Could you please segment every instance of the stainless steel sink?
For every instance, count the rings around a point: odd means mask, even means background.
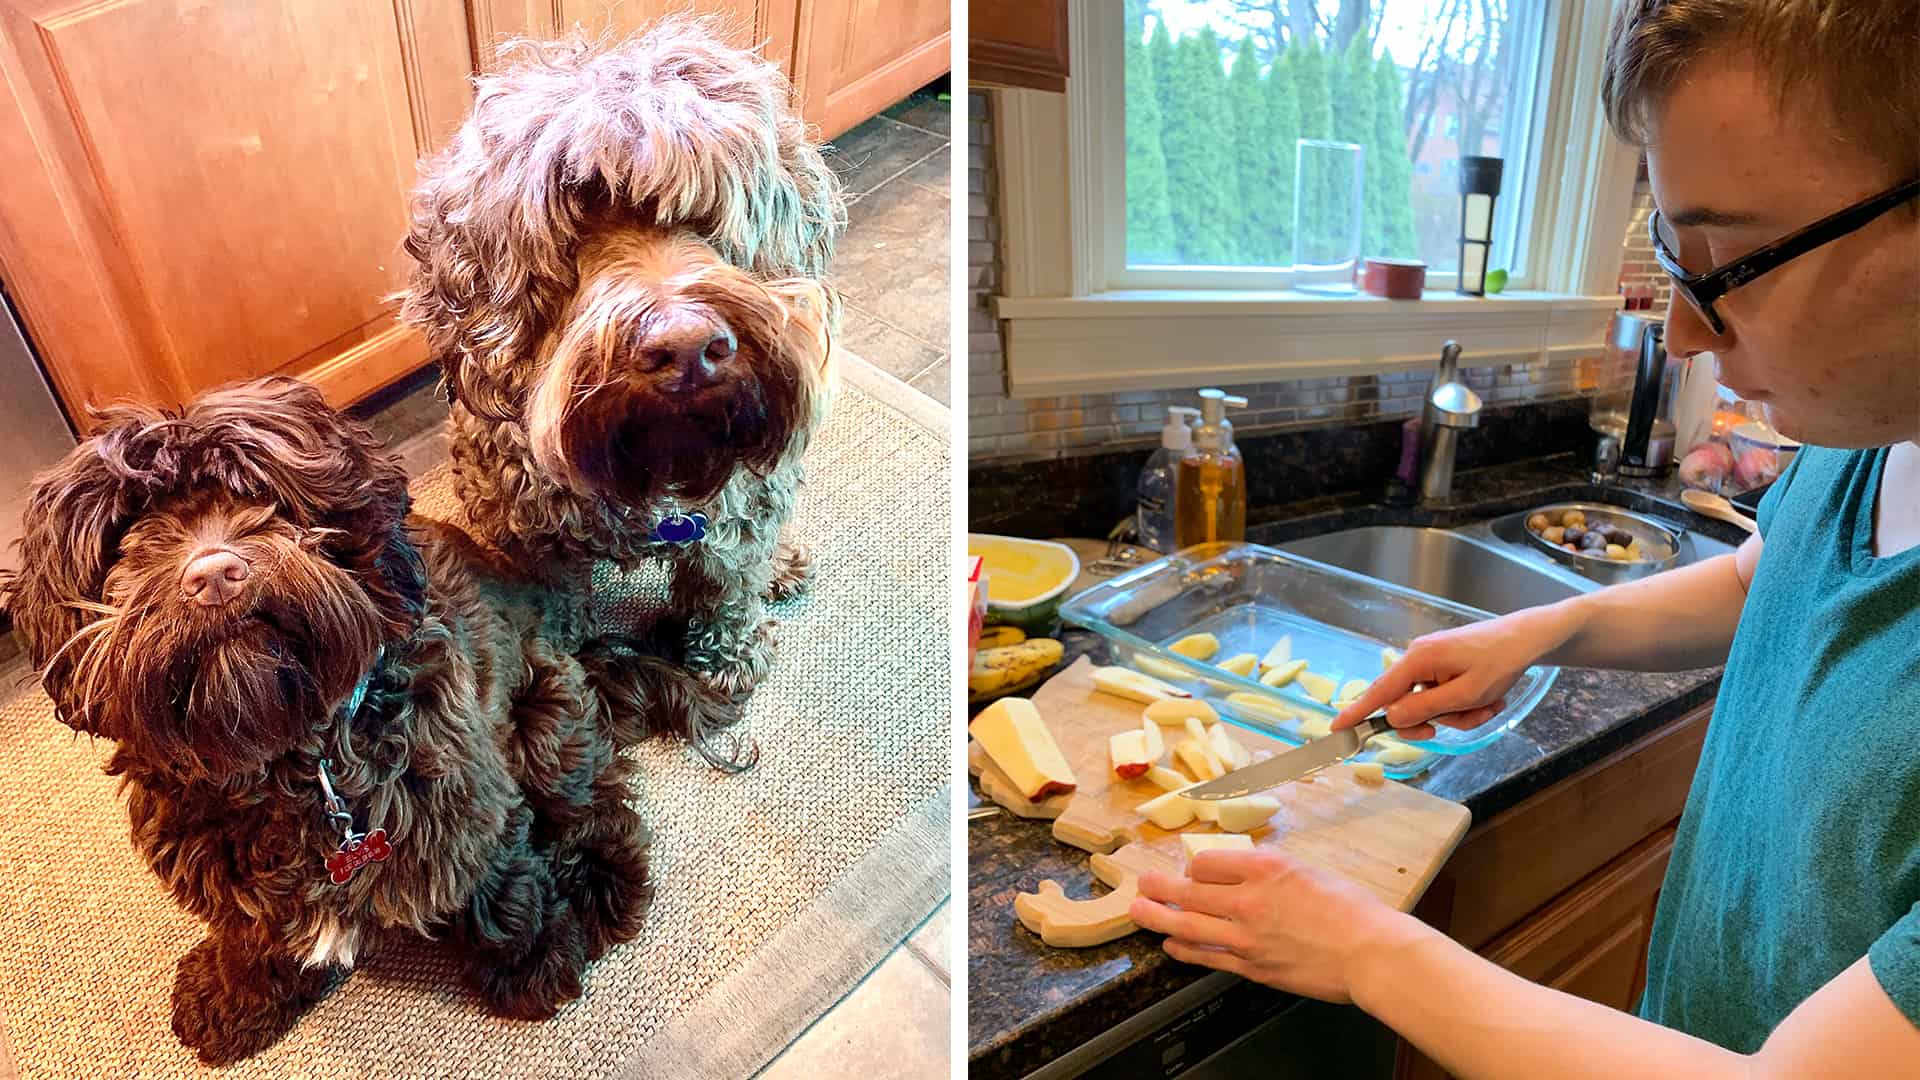
[[[1525,541],[1524,528],[1525,511],[1449,530],[1408,526],[1365,526],[1279,544],[1281,550],[1498,614],[1553,602],[1600,588],[1608,582],[1593,580],[1541,554]],[[1734,550],[1732,545],[1683,529],[1677,566],[1684,566]]]
[[[1407,526],[1366,526],[1280,544],[1281,550],[1498,614],[1558,601],[1598,587],[1593,583],[1528,564],[1484,542],[1451,531]]]

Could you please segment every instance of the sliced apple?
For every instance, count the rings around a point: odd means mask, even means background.
[[[1114,772],[1125,780],[1143,775],[1154,763],[1149,756],[1146,733],[1139,729],[1129,729],[1110,736],[1110,758]]]
[[[1142,655],[1136,657],[1131,661],[1134,668],[1150,676],[1173,683],[1194,678],[1195,674],[1179,664],[1153,656]]]
[[[1178,792],[1167,792],[1138,806],[1136,810],[1160,828],[1171,831],[1183,828],[1194,820],[1193,804]]]
[[[1251,763],[1250,753],[1239,742],[1232,737],[1225,723],[1212,725],[1207,731],[1209,745],[1230,769],[1242,768]]]
[[[1182,790],[1193,785],[1195,781],[1173,769],[1155,765],[1149,768],[1144,775],[1147,780],[1166,791]]]
[[[1220,662],[1217,666],[1224,670],[1243,677],[1251,676],[1259,661],[1253,653],[1241,653]]]
[[[1072,792],[1077,786],[1073,773],[1037,710],[1029,699],[1009,697],[994,702],[973,719],[968,729],[990,758],[1007,776],[1025,798],[1035,801],[1054,795]]]
[[[1297,718],[1300,714],[1295,710],[1267,695],[1248,692],[1237,692],[1226,696],[1225,701],[1237,712],[1244,712],[1255,718],[1282,725]]]
[[[1217,849],[1236,849],[1251,850],[1254,846],[1252,838],[1243,834],[1215,834],[1182,834],[1181,838],[1184,851],[1189,862],[1199,851]]]
[[[1324,737],[1331,732],[1331,719],[1317,714],[1302,715],[1297,729],[1302,736],[1309,739],[1316,739]]]
[[[1390,647],[1381,649],[1380,658],[1383,672],[1392,668],[1403,656],[1402,652]]]
[[[1176,699],[1157,700],[1147,706],[1144,718],[1162,726],[1181,726],[1189,718],[1196,718],[1205,723],[1218,722],[1218,714],[1208,702],[1190,697]]]
[[[1357,782],[1373,786],[1383,785],[1385,781],[1384,765],[1378,761],[1353,764],[1351,767],[1353,776]]]
[[[1219,641],[1212,633],[1198,633],[1185,636],[1168,646],[1170,651],[1197,660],[1206,661],[1219,651]]]
[[[1291,683],[1307,670],[1307,662],[1303,660],[1291,660],[1263,671],[1260,680],[1263,684],[1273,687],[1283,687]]]
[[[1218,808],[1220,800],[1188,799],[1196,819],[1205,823],[1214,824],[1218,822]]]
[[[1269,649],[1260,661],[1260,667],[1263,673],[1268,670],[1282,667],[1292,662],[1291,650],[1292,644],[1290,635],[1282,635]]]
[[[1331,703],[1337,686],[1334,680],[1310,671],[1304,670],[1298,676],[1298,682],[1310,697],[1323,703]]]
[[[1174,752],[1175,758],[1197,778],[1201,780],[1213,780],[1224,774],[1224,770],[1217,768],[1217,760],[1204,743],[1188,738],[1176,746]]]
[[[1408,764],[1419,759],[1425,752],[1391,735],[1378,735],[1369,740],[1367,746],[1375,752],[1375,760],[1389,766]]]
[[[1368,689],[1371,684],[1370,680],[1362,679],[1351,679],[1341,686],[1335,700],[1357,700]]]
[[[1191,694],[1143,673],[1119,667],[1098,667],[1093,669],[1091,677],[1095,687],[1099,691],[1131,700],[1149,703],[1170,699],[1191,698]]]
[[[1265,795],[1250,795],[1238,798],[1217,801],[1218,825],[1221,829],[1231,833],[1248,833],[1263,826],[1281,809],[1277,798]]]
[[[1144,738],[1149,761],[1152,765],[1158,765],[1165,757],[1165,747],[1163,735],[1158,724],[1143,719],[1141,728]]]

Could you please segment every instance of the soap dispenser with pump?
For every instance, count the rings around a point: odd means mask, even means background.
[[[1213,388],[1199,390],[1201,421],[1193,430],[1192,445],[1180,460],[1177,476],[1176,542],[1179,549],[1202,543],[1244,540],[1247,484],[1243,459],[1233,441],[1232,425],[1224,413],[1228,406],[1244,408],[1248,400]]]
[[[1160,447],[1149,457],[1138,478],[1136,520],[1139,544],[1164,555],[1177,550],[1176,536],[1178,464],[1191,446],[1191,424],[1200,417],[1200,410],[1189,407],[1169,406],[1162,431]]]

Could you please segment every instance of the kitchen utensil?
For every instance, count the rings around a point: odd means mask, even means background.
[[[1651,518],[1610,505],[1580,502],[1568,502],[1539,507],[1528,514],[1543,513],[1555,522],[1567,510],[1580,510],[1590,526],[1596,522],[1607,528],[1621,529],[1633,534],[1640,542],[1644,558],[1629,563],[1582,551],[1570,552],[1548,541],[1529,528],[1523,528],[1527,542],[1556,560],[1572,567],[1584,576],[1609,583],[1647,576],[1673,566],[1679,559],[1681,532]]]
[[[1742,513],[1723,497],[1709,492],[1689,488],[1682,493],[1682,500],[1691,509],[1700,514],[1737,525],[1749,533],[1757,532],[1757,522]]]
[[[1299,747],[1281,753],[1266,761],[1253,764],[1185,791],[1185,798],[1216,800],[1235,798],[1266,790],[1313,773],[1358,754],[1373,735],[1392,733],[1392,729],[1382,712],[1347,729],[1336,731]]]
[[[1589,424],[1592,439],[1610,435],[1621,442],[1619,471],[1622,476],[1643,477],[1660,475],[1675,462],[1675,394],[1678,390],[1680,365],[1667,363],[1661,320],[1649,312],[1615,312],[1605,346],[1605,368],[1610,372],[1624,368],[1634,374],[1630,389],[1612,391],[1594,396],[1590,407]]]
[[[1072,596],[1060,611],[1064,621],[1092,629],[1107,638],[1115,663],[1133,666],[1204,697],[1243,727],[1269,733],[1295,744],[1306,742],[1299,719],[1330,720],[1335,711],[1295,683],[1279,689],[1173,652],[1166,646],[1191,633],[1210,632],[1220,641],[1220,658],[1246,652],[1263,657],[1283,634],[1292,638],[1292,657],[1307,660],[1312,671],[1340,682],[1379,675],[1383,647],[1402,648],[1414,638],[1489,618],[1486,612],[1253,543],[1194,546]],[[1507,707],[1485,724],[1465,732],[1443,727],[1434,738],[1410,744],[1433,754],[1386,770],[1389,777],[1407,778],[1433,765],[1434,755],[1467,754],[1498,739],[1542,700],[1559,669],[1535,666],[1523,673],[1506,697]],[[1226,694],[1247,693],[1297,714],[1294,720],[1274,721],[1225,701]]]
[[[1257,848],[1278,850],[1359,883],[1399,910],[1409,910],[1463,835],[1470,817],[1464,807],[1394,781],[1374,786],[1358,782],[1349,768],[1333,767],[1318,773],[1311,781],[1288,784],[1274,793],[1282,808],[1268,825],[1249,834]],[[1057,840],[1093,853],[1114,852],[1117,860],[1137,861],[1128,848],[1143,847],[1178,866],[1186,865],[1180,834],[1215,832],[1215,827],[1198,822],[1178,831],[1161,830],[1137,812],[1138,805],[1164,793],[1145,778],[1121,779],[1110,770],[1109,735],[1141,724],[1143,704],[1094,690],[1091,661],[1084,657],[1040,687],[1032,699],[1079,784],[1052,829]],[[1233,737],[1256,756],[1285,751],[1288,745],[1271,736],[1235,728]]]

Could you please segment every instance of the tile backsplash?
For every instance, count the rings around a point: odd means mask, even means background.
[[[999,287],[1000,221],[996,205],[990,96],[976,91],[969,95],[968,148],[968,425],[970,462],[1005,462],[1064,457],[1149,446],[1155,442],[1168,405],[1195,405],[1194,388],[1019,399],[1008,397],[1002,337],[990,304]],[[1248,398],[1250,407],[1231,414],[1240,436],[1341,426],[1402,418],[1416,414],[1430,375],[1418,371],[1266,382],[1221,388]],[[1606,363],[1599,356],[1463,369],[1465,379],[1492,407],[1580,398],[1623,386],[1632,376],[1622,363]],[[1623,283],[1658,278],[1659,304],[1664,307],[1667,285],[1648,248],[1645,229],[1651,199],[1643,179],[1636,187],[1635,209],[1626,234]]]

